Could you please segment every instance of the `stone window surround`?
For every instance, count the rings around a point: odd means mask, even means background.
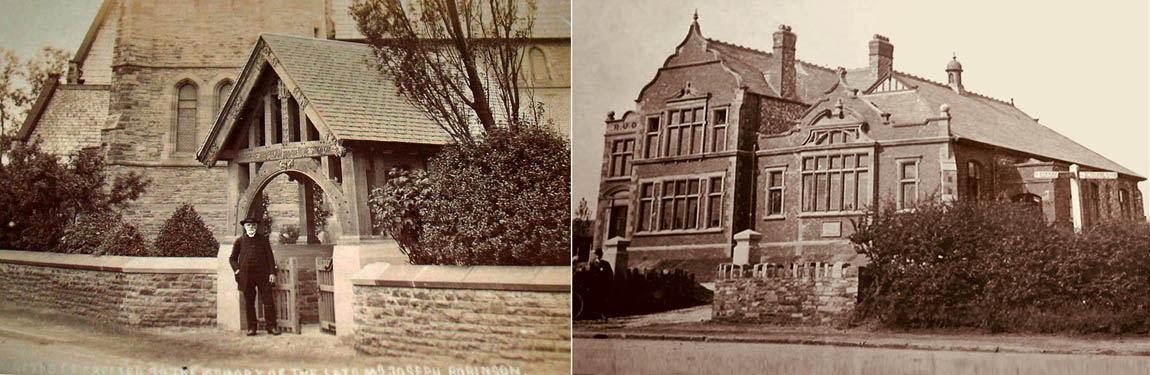
[[[200,128],[204,121],[203,116],[204,103],[218,104],[211,113],[209,121],[214,121],[227,98],[217,98],[220,88],[226,83],[231,83],[235,90],[235,81],[225,76],[216,76],[206,80],[200,79],[190,76],[182,76],[177,79],[175,84],[171,85],[168,89],[171,96],[170,114],[169,119],[170,124],[163,148],[159,165],[182,166],[201,166],[199,162],[194,159],[196,151],[182,152],[177,151],[177,147],[179,100],[179,89],[186,84],[191,84],[195,86],[197,91],[196,102],[196,120],[197,138],[199,138]],[[206,83],[214,81],[213,89],[209,92],[200,88],[209,87]],[[198,149],[201,139],[196,139]]]
[[[683,229],[653,230],[649,229],[635,232],[633,236],[649,236],[706,233],[717,233],[723,231],[722,206],[726,191],[715,193],[710,191],[710,182],[712,178],[719,177],[721,187],[726,185],[726,171],[718,171],[714,172],[694,174],[661,176],[639,179],[636,186],[642,189],[643,184],[650,183],[654,186],[653,202],[659,204],[653,204],[650,224],[650,228],[659,228],[662,219],[661,204],[663,197],[663,188],[664,182],[671,181],[697,179],[701,184],[698,196],[700,202],[697,215],[699,224],[696,229]],[[709,216],[710,212],[704,208],[709,206],[711,198],[719,201],[720,209],[720,221],[718,226],[707,227],[711,220]],[[637,216],[642,213],[635,210]],[[713,194],[719,195],[712,197]],[[641,196],[641,192],[637,196]]]
[[[766,187],[764,199],[765,204],[764,211],[764,220],[780,220],[785,219],[786,206],[785,202],[786,186],[786,175],[787,165],[780,165],[776,166],[769,166],[764,169],[764,173],[765,181],[764,186]],[[779,213],[775,214],[771,214],[771,196],[770,194],[773,189],[779,191]],[[780,172],[780,182],[777,187],[771,187],[771,174],[774,172]]]

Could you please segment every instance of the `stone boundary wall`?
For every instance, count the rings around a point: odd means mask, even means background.
[[[569,365],[571,349],[570,292],[570,267],[423,266],[371,262],[352,278],[354,293],[355,347],[359,352],[401,360],[477,365],[512,364],[548,364],[567,369]]]
[[[751,265],[723,264],[718,267],[712,313],[713,320],[743,322],[760,322],[780,324],[821,325],[835,325],[846,321],[854,311],[859,285],[858,268],[844,262],[831,263],[802,263],[782,264],[766,263]]]
[[[216,325],[216,264],[214,258],[180,258],[103,256],[0,250],[0,303],[73,315],[83,318],[142,327],[211,326]]]

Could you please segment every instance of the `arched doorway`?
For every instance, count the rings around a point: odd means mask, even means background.
[[[264,163],[256,177],[250,179],[253,183],[248,185],[236,203],[235,211],[237,215],[233,222],[237,225],[240,220],[251,215],[258,216],[262,213],[253,213],[257,200],[273,182],[285,175],[299,184],[299,198],[295,200],[299,204],[298,227],[302,237],[313,237],[321,229],[330,233],[331,239],[325,242],[331,244],[337,243],[339,235],[343,234],[344,228],[350,228],[352,224],[349,217],[350,209],[340,187],[320,173],[320,165],[312,159],[288,159],[273,163]],[[314,216],[316,199],[312,197],[322,193],[324,202],[330,207],[329,211],[331,215],[327,220],[328,224],[325,228],[318,228]],[[304,243],[321,242],[305,240]]]

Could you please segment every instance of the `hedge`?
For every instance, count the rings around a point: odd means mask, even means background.
[[[1150,227],[1143,223],[1105,223],[1081,234],[1046,224],[1038,208],[1024,204],[996,202],[961,202],[943,203],[931,201],[899,213],[890,208],[870,215],[858,225],[851,239],[870,260],[863,276],[870,281],[860,291],[860,302],[856,312],[858,319],[877,321],[891,328],[976,328],[996,332],[1145,332],[1150,330],[1150,293],[1146,293],[1150,280]]]

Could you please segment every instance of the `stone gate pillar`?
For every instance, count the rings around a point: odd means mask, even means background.
[[[605,242],[604,246],[603,257],[614,269],[616,278],[627,273],[628,267],[628,253],[627,249],[629,245],[630,241],[620,237],[614,237]]]
[[[761,234],[752,230],[748,229],[735,235],[734,239],[736,243],[734,251],[732,263],[739,265],[757,264],[760,261],[761,255],[758,243],[761,238]]]

